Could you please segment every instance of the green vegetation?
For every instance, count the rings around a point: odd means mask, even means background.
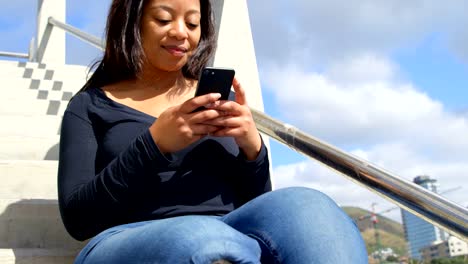
[[[407,247],[404,235],[402,224],[381,215],[378,215],[378,222],[377,226],[380,239],[381,248],[392,248],[395,253],[400,256],[404,256],[407,255]],[[371,215],[370,211],[355,207],[343,207],[343,209],[356,223],[360,230],[366,244],[366,247],[369,254],[377,250],[375,235],[375,231],[370,217],[360,220],[361,217]]]
[[[405,241],[403,226],[399,223],[384,216],[378,214],[378,221],[377,226],[380,239],[381,248],[392,248],[395,254],[402,256],[408,256],[406,240]],[[368,254],[374,253],[377,249],[374,227],[370,217],[365,218],[372,213],[367,210],[355,207],[342,207],[345,212],[355,221],[359,228],[366,244]],[[436,259],[424,264],[468,264],[468,256],[461,256],[462,257]],[[399,263],[395,261],[398,258],[390,258],[380,263]],[[410,264],[419,264],[422,263],[411,259]]]
[[[400,255],[398,256],[403,256],[407,255],[406,241],[405,241],[404,237],[399,236],[388,232],[384,230],[379,230],[381,248],[392,248],[395,254]],[[374,230],[368,229],[361,233],[365,242],[369,254],[378,250],[375,240],[375,234]]]
[[[459,256],[461,257],[449,258],[444,258],[433,260],[429,263],[432,264],[467,264],[468,262],[468,257],[464,256]]]
[[[410,259],[409,264],[468,264],[468,256],[458,256],[460,257],[446,258],[442,258],[433,260],[429,262],[423,262],[415,260],[411,260]]]

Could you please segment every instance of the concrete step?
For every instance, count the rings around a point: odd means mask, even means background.
[[[27,96],[14,98],[9,100],[5,99],[0,99],[0,115],[30,115],[28,116],[37,114],[41,115],[55,115],[62,116],[67,106],[72,95],[71,91],[66,93],[60,92],[49,92],[35,91]],[[61,100],[61,98],[65,99],[67,100]]]
[[[20,72],[26,69],[32,69],[33,71],[40,70],[37,72],[44,72],[48,70],[54,70],[52,77],[56,76],[60,76],[78,78],[85,80],[88,74],[88,66],[65,64],[67,65],[59,64],[52,64],[54,63],[46,64],[41,64],[33,62],[22,62],[12,61],[0,60],[0,68],[3,72],[8,71],[18,71]],[[43,75],[37,75],[39,79]],[[71,75],[68,73],[74,73]]]
[[[57,196],[57,173],[58,161],[16,161],[0,161],[0,175],[2,183],[0,187],[0,248],[54,248],[77,249],[82,248],[85,243],[76,241],[68,235],[62,223],[58,207]]]
[[[32,66],[25,67],[16,65],[0,65],[0,77],[7,77],[16,79],[21,78],[31,79],[46,80],[54,79],[56,80],[61,78],[56,74],[54,69],[49,67],[45,68],[41,68],[37,67],[37,64],[31,63],[27,63]]]
[[[39,91],[60,92],[70,92],[74,94],[83,86],[84,82],[83,80],[68,79],[66,80],[44,80],[25,78],[17,77],[19,78],[14,78],[11,76],[6,76],[2,78],[3,82],[1,87],[0,85],[0,90],[3,90],[4,95],[1,99],[3,100],[7,98],[9,99],[14,98],[23,98],[23,96],[28,96],[29,99],[31,94],[36,95]],[[35,98],[36,96],[31,97]]]
[[[48,80],[33,80],[21,78],[7,78],[5,80],[6,84],[1,86],[6,90],[8,89],[4,87],[9,87],[8,91],[3,92],[4,96],[0,97],[0,115],[17,114],[33,114],[37,113],[47,115],[62,115],[69,101],[72,97],[82,86],[82,82],[67,82]]]
[[[5,264],[72,264],[75,257],[79,252],[71,250],[55,249],[42,249],[20,248],[16,248],[14,249],[0,249],[0,263]]]
[[[57,199],[57,181],[58,161],[40,161],[18,160],[0,160],[0,178],[2,183],[0,186],[0,199],[51,199],[53,200]]]
[[[13,136],[20,137],[33,137],[48,138],[53,137],[59,134],[61,125],[62,117],[57,115],[45,115],[42,113],[32,115],[28,114],[8,115],[0,115],[0,124],[2,124],[0,127],[0,137],[9,137]]]
[[[86,242],[80,242],[73,239],[66,231],[61,220],[57,200],[35,199],[0,199],[0,248],[49,248],[73,250],[77,250],[83,248]]]
[[[8,65],[14,66],[12,65],[18,65],[19,62],[18,61],[8,60],[0,60],[0,67],[2,67],[5,65],[9,66]]]
[[[19,63],[20,62],[12,61],[8,61],[0,60],[0,77],[18,78],[22,77],[24,72],[24,68],[22,68],[18,67]]]
[[[51,65],[51,69],[55,71],[54,75],[58,77],[56,78],[65,81],[72,80],[77,81],[81,81],[80,85],[83,86],[86,81],[90,75],[88,73],[88,67],[79,65]],[[49,65],[46,66],[49,68]]]
[[[22,63],[0,60],[0,77],[2,80],[2,85],[0,86],[0,90],[5,90],[5,94],[15,93],[15,91],[25,89],[36,89],[49,90],[62,88],[65,91],[71,91],[74,93],[80,89],[87,79],[87,67],[76,65],[43,65],[35,63]]]
[[[53,135],[46,138],[34,137],[22,137],[18,136],[0,137],[0,160],[58,160],[58,145],[60,139],[58,135]]]
[[[3,100],[17,98],[22,98],[26,96],[26,98],[36,98],[39,91],[60,92],[70,92],[74,94],[82,87],[83,83],[82,81],[66,80],[65,81],[59,80],[39,80],[20,78],[9,78],[4,79],[5,82],[1,89],[5,89],[4,95],[0,99]]]

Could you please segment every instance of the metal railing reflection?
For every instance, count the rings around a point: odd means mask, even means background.
[[[385,171],[370,163],[347,153],[329,144],[323,142],[301,131],[294,127],[274,119],[263,113],[256,110],[252,109],[252,113],[258,129],[263,133],[276,140],[338,172],[354,182],[376,193],[406,210],[443,229],[449,233],[462,239],[468,242],[468,210],[452,202],[409,181]]]

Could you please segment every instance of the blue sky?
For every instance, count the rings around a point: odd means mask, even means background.
[[[447,198],[468,207],[468,99],[468,26],[468,18],[461,10],[468,10],[465,0],[456,0],[445,3],[426,0],[409,1],[397,0],[380,1],[358,0],[352,2],[315,0],[293,0],[287,1],[247,0],[266,112],[315,136],[398,174],[409,181],[419,174],[427,174],[439,181],[441,190],[462,186],[458,191],[447,194]],[[369,209],[372,202],[378,202],[378,208],[387,209],[392,204],[308,159],[272,141],[271,146],[274,179],[277,188],[300,185],[318,189],[328,194],[341,205],[355,205]],[[0,0],[0,21],[0,51],[27,52],[28,43],[35,31],[35,1],[21,0],[14,1]],[[109,1],[67,1],[67,22],[96,36],[103,36],[104,22]],[[98,50],[67,35],[67,63],[88,65],[100,55]],[[399,221],[399,211],[394,211],[388,215]]]
[[[395,58],[398,63],[411,80],[416,85],[423,88],[432,98],[436,98],[444,103],[451,111],[468,111],[468,102],[465,95],[468,93],[468,64],[449,50],[443,36],[431,36],[422,40],[417,47],[406,50],[397,51]]]

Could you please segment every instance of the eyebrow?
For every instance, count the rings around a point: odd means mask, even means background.
[[[174,9],[166,5],[154,5],[156,6],[152,6],[151,5],[150,10],[157,9],[162,9],[169,12],[174,12]],[[189,15],[194,14],[201,14],[200,10],[192,9],[187,12]]]

